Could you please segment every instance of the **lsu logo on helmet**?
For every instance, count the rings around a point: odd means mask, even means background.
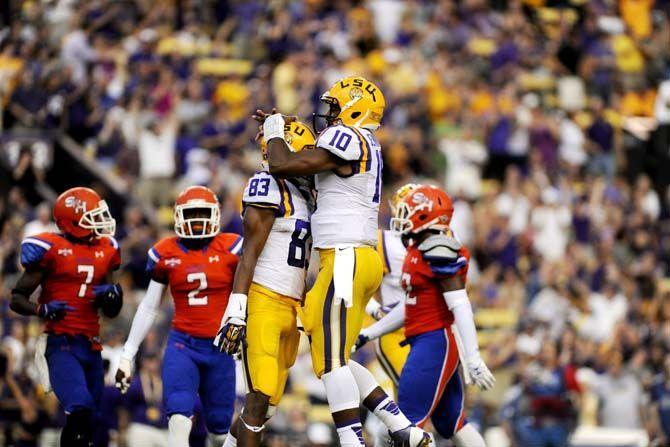
[[[327,114],[314,114],[316,130],[316,117],[324,118],[329,126],[339,120],[346,125],[374,130],[380,126],[385,107],[385,99],[379,87],[372,82],[360,76],[350,76],[335,82],[319,99],[330,107]]]

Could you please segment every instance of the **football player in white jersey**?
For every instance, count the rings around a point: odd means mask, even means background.
[[[232,292],[215,344],[223,351],[233,355],[242,347],[243,366],[248,392],[243,411],[231,429],[224,446],[260,446],[263,424],[273,413],[283,394],[290,368],[296,359],[300,338],[297,326],[297,318],[304,295],[306,271],[311,249],[310,217],[314,204],[310,179],[279,179],[262,170],[254,174],[248,182],[243,194],[243,220],[245,237],[240,260],[235,275]],[[302,123],[295,121],[284,125],[284,137],[291,151],[298,152],[314,148],[315,138],[311,130]],[[261,143],[265,159],[265,144]]]
[[[382,163],[381,148],[373,132],[379,127],[385,106],[385,101],[380,88],[366,79],[356,76],[340,79],[320,99],[330,107],[325,117],[329,126],[318,135],[315,150],[294,153],[286,143],[283,130],[286,122],[292,120],[277,113],[267,114],[259,110],[255,118],[263,123],[263,134],[268,146],[269,171],[274,176],[284,178],[314,174],[317,194],[317,209],[311,220],[314,245],[319,254],[319,273],[315,283],[306,296],[303,321],[306,332],[310,334],[313,369],[324,383],[331,411],[342,447],[364,446],[359,410],[360,401],[388,426],[395,446],[430,446],[430,436],[410,423],[394,402],[381,388],[368,370],[348,358],[361,328],[366,305],[381,283],[383,272],[382,262],[376,251],[379,203],[381,199]]]

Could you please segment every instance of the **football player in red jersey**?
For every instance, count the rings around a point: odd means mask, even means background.
[[[116,375],[117,386],[124,393],[129,387],[136,353],[154,321],[164,290],[169,287],[176,308],[163,362],[163,399],[169,419],[169,447],[187,447],[192,424],[191,419],[198,394],[203,404],[207,428],[214,443],[222,445],[228,432],[233,414],[235,394],[235,366],[232,358],[215,347],[213,343],[226,309],[242,244],[242,237],[236,234],[220,233],[220,206],[217,196],[206,187],[194,186],[186,189],[177,197],[174,215],[176,236],[162,239],[148,251],[147,267],[151,280],[145,296],[137,309]]]
[[[61,436],[61,446],[76,447],[92,445],[92,428],[104,385],[103,380],[104,375],[99,338],[99,309],[108,317],[116,317],[122,308],[122,288],[113,282],[112,273],[121,265],[118,245],[114,237],[115,223],[104,200],[90,188],[76,187],[66,191],[58,197],[54,207],[54,218],[61,233],[43,233],[25,238],[21,245],[21,263],[25,269],[12,291],[11,310],[23,315],[36,315],[45,321],[46,330],[38,341],[36,359],[44,387],[53,390],[67,413],[67,420]],[[29,298],[39,285],[41,289],[38,303],[31,302]]]
[[[405,335],[410,346],[410,352],[400,378],[398,404],[411,422],[422,428],[430,418],[438,433],[445,438],[452,438],[457,447],[485,447],[484,440],[472,425],[467,423],[464,413],[464,390],[457,368],[461,358],[465,366],[466,381],[471,380],[483,390],[491,388],[496,380],[480,357],[471,305],[465,288],[469,254],[449,228],[453,207],[450,197],[438,187],[424,185],[413,190],[398,206],[390,228],[402,233],[407,249],[401,280],[406,293],[405,306],[397,306],[378,322],[362,331],[357,342],[358,348],[368,341],[405,325]]]

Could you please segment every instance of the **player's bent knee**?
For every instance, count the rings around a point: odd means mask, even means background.
[[[185,391],[183,392],[170,392],[166,397],[166,410],[168,415],[182,415],[188,417],[192,416],[195,405],[195,397],[191,392]]]
[[[61,445],[70,447],[90,447],[92,444],[92,412],[89,410],[77,410],[67,415],[66,423],[61,435]]]

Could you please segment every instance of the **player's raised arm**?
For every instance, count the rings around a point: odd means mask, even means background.
[[[334,155],[327,150],[317,147],[313,150],[296,152],[291,150],[285,138],[285,126],[296,119],[292,117],[285,117],[278,113],[266,114],[258,109],[253,118],[262,123],[263,132],[262,137],[267,145],[267,160],[269,173],[280,178],[310,175],[336,169],[347,164],[347,161]]]
[[[248,206],[244,212],[243,223],[245,237],[243,241],[242,254],[236,269],[232,291],[215,343],[221,351],[231,355],[237,353],[245,335],[247,298],[248,292],[252,282],[257,261],[263,249],[274,222],[276,212],[271,208],[264,208],[257,206]]]

